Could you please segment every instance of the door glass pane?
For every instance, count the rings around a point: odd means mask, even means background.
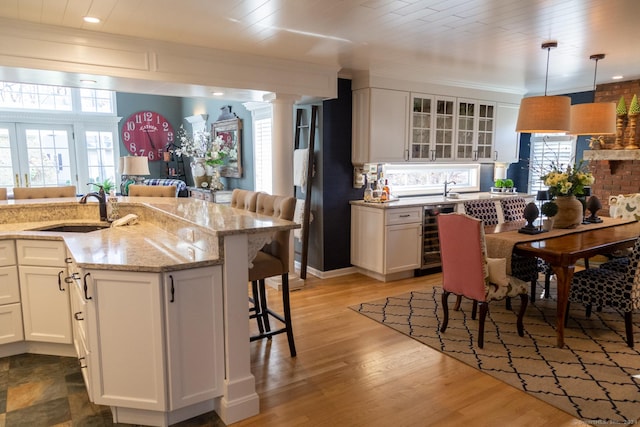
[[[69,138],[67,130],[39,129],[27,129],[25,133],[27,145],[27,149],[29,184],[34,187],[41,186],[54,186],[71,185],[70,157],[69,152]]]
[[[10,136],[8,128],[0,128],[0,187],[13,187],[13,171]]]
[[[114,184],[116,181],[116,172],[114,162],[114,146],[113,135],[111,132],[97,131],[87,131],[85,135],[87,146],[87,165],[89,172],[89,182],[102,182],[108,179]]]

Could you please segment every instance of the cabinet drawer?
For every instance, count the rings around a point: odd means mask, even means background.
[[[21,265],[45,266],[58,267],[66,267],[65,260],[67,256],[66,247],[63,241],[33,240],[17,240],[16,243],[18,262]]]
[[[13,240],[6,240],[4,241],[0,241],[0,266],[16,265],[16,256],[14,242]]]
[[[0,305],[20,302],[19,280],[17,266],[13,265],[13,266],[0,267]]]
[[[418,207],[417,208],[395,209],[388,210],[386,213],[386,225],[393,225],[404,224],[409,223],[422,222],[422,209]]]

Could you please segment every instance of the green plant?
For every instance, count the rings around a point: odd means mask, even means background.
[[[505,180],[503,179],[496,179],[494,183],[494,187],[499,188],[501,188],[505,187]]]
[[[591,185],[594,181],[593,175],[587,171],[584,163],[582,160],[577,164],[564,167],[552,161],[550,172],[540,177],[544,184],[549,187],[550,194],[554,197],[561,196],[568,196],[572,195],[579,196],[584,193],[584,187]]]
[[[504,179],[503,181],[504,187],[509,188],[513,188],[514,184],[513,180],[509,179]]]
[[[558,213],[558,207],[556,203],[552,201],[546,201],[548,202],[543,203],[541,207],[541,213],[547,217],[550,218],[554,216]]]
[[[99,188],[101,185],[103,188],[105,193],[109,195],[110,190],[114,188],[114,183],[108,178],[101,182],[99,182],[93,183],[91,184]]]

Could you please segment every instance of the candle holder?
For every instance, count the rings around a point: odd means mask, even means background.
[[[519,233],[528,234],[538,234],[544,231],[540,229],[533,224],[539,215],[539,210],[534,202],[529,202],[526,206],[523,213],[524,218],[527,220],[527,224],[523,227],[518,230]]]

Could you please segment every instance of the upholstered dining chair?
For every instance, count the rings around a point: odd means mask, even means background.
[[[233,189],[231,197],[230,207],[238,209],[242,209],[251,212],[256,212],[256,207],[257,197],[259,193],[254,191],[241,189]]]
[[[443,285],[442,303],[444,314],[444,318],[440,331],[444,333],[448,325],[449,314],[447,298],[451,293],[473,300],[472,319],[476,318],[477,305],[481,306],[477,339],[478,347],[483,348],[484,340],[484,325],[489,302],[506,298],[520,296],[521,304],[517,319],[517,331],[520,337],[524,335],[523,318],[528,303],[527,288],[527,283],[506,274],[506,259],[487,259],[483,225],[481,221],[464,214],[454,213],[439,215],[437,220],[441,254]]]
[[[276,232],[271,242],[267,244],[259,251],[252,262],[253,266],[249,270],[249,280],[252,284],[252,289],[258,290],[256,295],[254,291],[254,299],[260,303],[256,307],[255,316],[258,320],[259,334],[251,336],[250,341],[266,338],[270,339],[277,334],[286,333],[291,356],[295,358],[296,354],[292,325],[290,305],[288,276],[289,268],[289,250],[290,230]],[[295,208],[295,197],[278,196],[259,193],[256,200],[256,213],[292,221]],[[265,278],[281,276],[282,280],[282,313],[278,313],[269,308],[265,283]],[[285,325],[278,329],[271,330],[270,316]]]
[[[56,187],[14,187],[13,190],[14,199],[27,199],[50,198],[76,197],[76,186],[58,186]]]
[[[513,254],[511,264],[511,272],[514,277],[531,283],[531,302],[535,302],[535,290],[537,286],[538,275],[540,267],[537,259],[529,257],[524,257]],[[492,200],[471,200],[463,202],[466,214],[474,218],[482,220],[485,226],[497,225],[499,222],[499,218],[495,202]],[[510,202],[506,204],[509,209],[509,216],[514,218],[518,217],[517,210],[519,205],[522,204],[518,199],[522,199],[524,203],[524,198],[509,197]],[[510,301],[507,299],[507,308],[510,309]],[[521,209],[524,211],[525,202]],[[505,205],[500,205],[504,209]],[[455,304],[457,309],[459,304]]]
[[[593,304],[599,307],[613,307],[624,314],[626,339],[628,347],[634,347],[632,315],[634,309],[640,309],[640,280],[637,276],[637,269],[640,258],[640,238],[637,238],[625,271],[619,271],[602,268],[595,268],[583,270],[575,273],[572,280],[569,298],[569,303],[582,303],[586,308],[586,317],[590,316]],[[566,307],[568,314],[569,306]]]
[[[0,187],[0,200],[7,200],[7,189],[4,187]]]
[[[177,192],[177,188],[175,185],[165,186],[131,185],[128,186],[129,191],[128,196],[133,197],[176,197]]]

